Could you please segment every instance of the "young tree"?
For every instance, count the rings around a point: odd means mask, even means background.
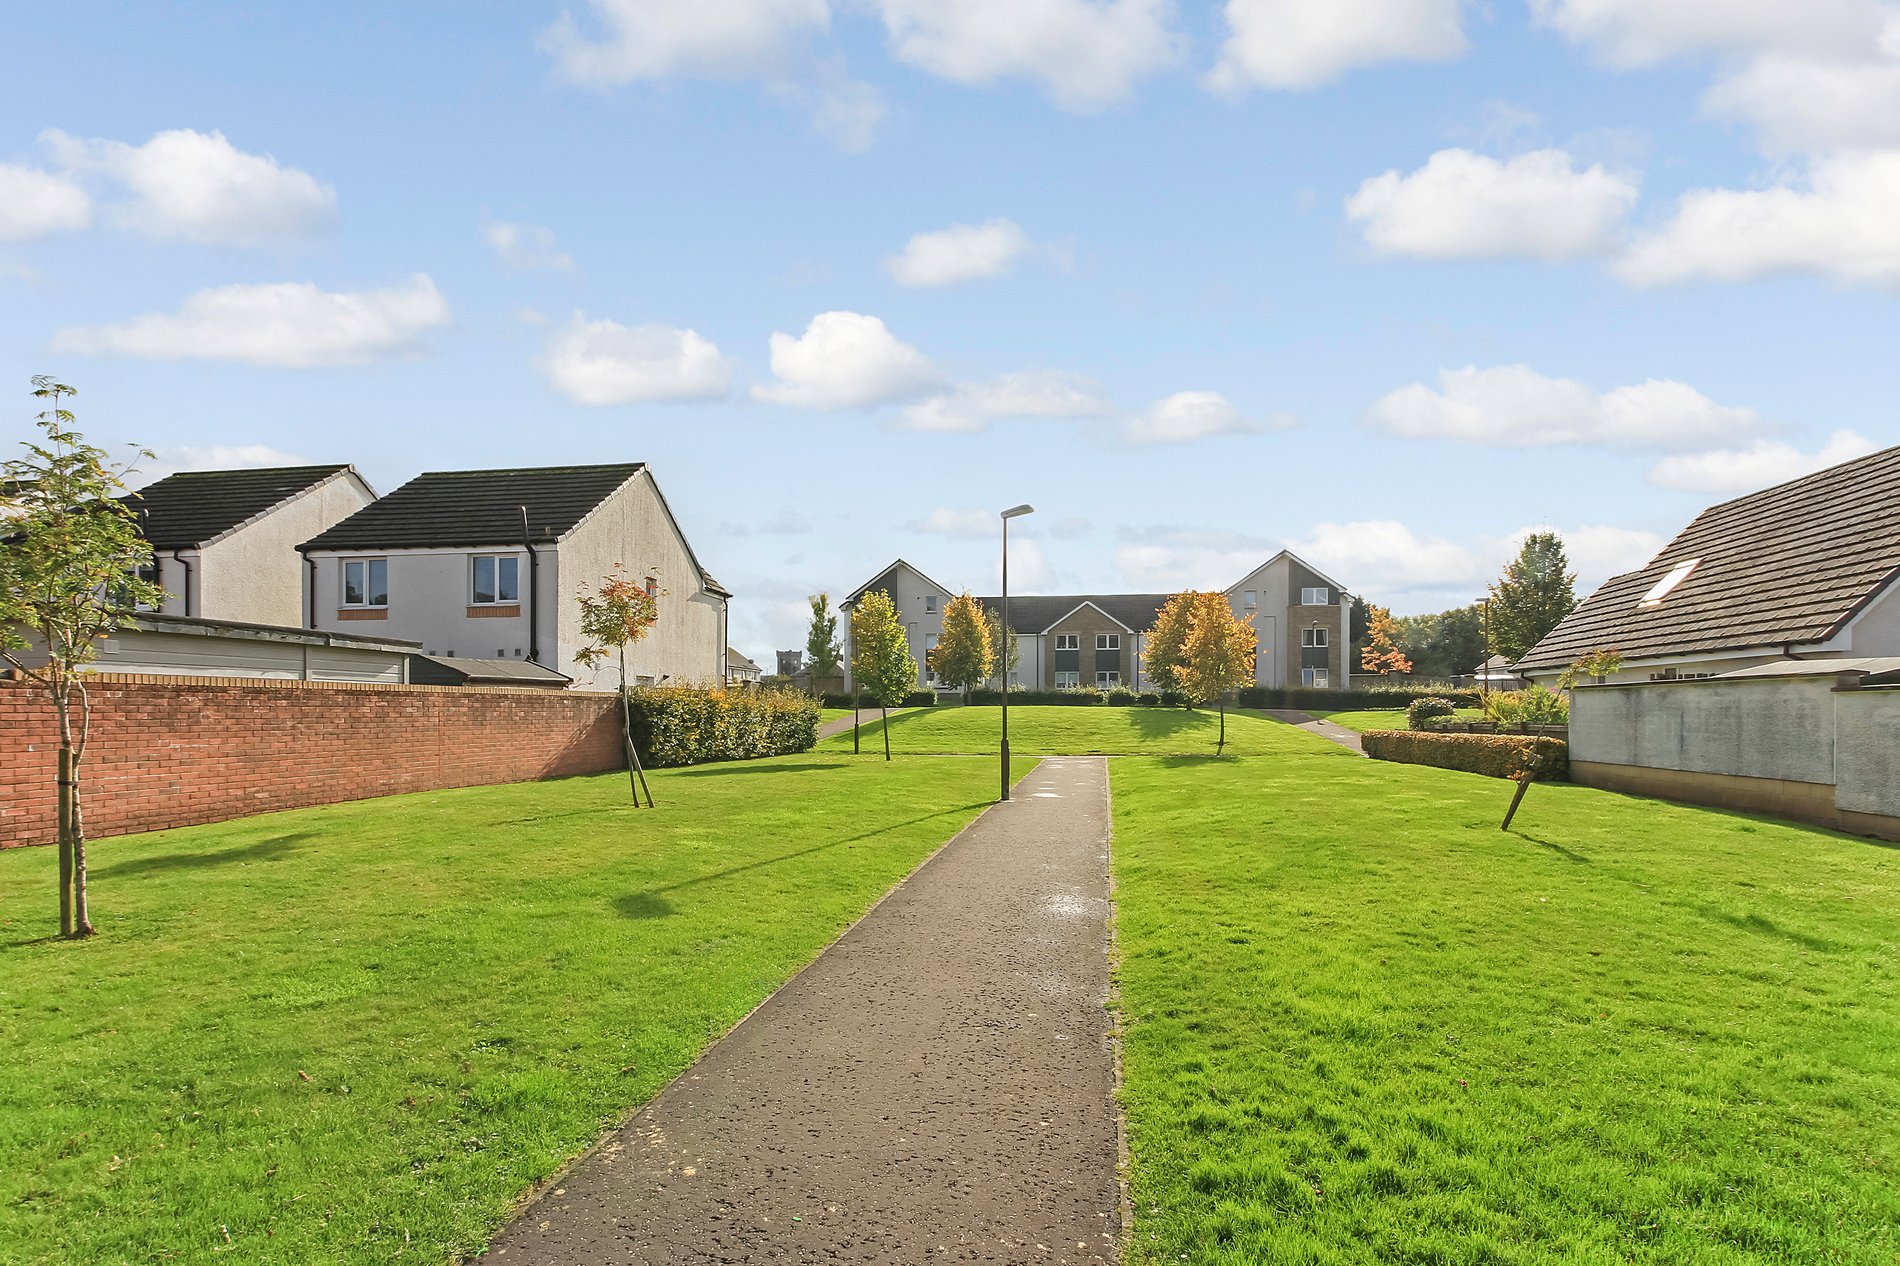
[[[813,693],[822,690],[822,681],[839,676],[842,660],[842,651],[837,640],[838,622],[837,616],[830,606],[828,594],[823,592],[809,597],[812,615],[808,633],[806,654]]]
[[[1192,704],[1220,701],[1220,729],[1216,755],[1224,750],[1225,692],[1253,681],[1257,640],[1250,617],[1236,618],[1226,596],[1219,593],[1196,593],[1190,605],[1188,627],[1178,666],[1173,669],[1174,680]]]
[[[581,635],[588,641],[575,655],[575,661],[591,669],[597,666],[612,651],[617,653],[623,718],[623,739],[629,763],[630,784],[638,807],[641,789],[646,791],[648,807],[654,807],[633,739],[630,702],[627,689],[626,647],[645,638],[657,621],[659,611],[658,600],[665,593],[651,582],[639,583],[628,577],[618,563],[591,594],[584,584],[578,592]]]
[[[1181,691],[1177,676],[1184,663],[1184,653],[1195,605],[1202,596],[1198,591],[1189,590],[1177,594],[1170,598],[1157,614],[1155,621],[1143,643],[1147,676],[1163,691]],[[1194,701],[1189,699],[1190,709]]]
[[[1002,624],[1000,608],[988,610],[986,617],[986,625],[992,650],[992,673],[1005,684],[1010,676],[1020,669],[1020,649],[1016,634],[1012,631],[1005,634]]]
[[[1570,571],[1562,540],[1555,532],[1537,532],[1528,535],[1517,557],[1509,564],[1501,578],[1490,587],[1490,640],[1494,650],[1512,662],[1527,652],[1575,608],[1578,602],[1574,589],[1576,574]]]
[[[1365,670],[1382,675],[1393,673],[1410,673],[1414,664],[1398,646],[1399,626],[1387,607],[1369,606],[1368,623],[1368,642],[1360,660]]]
[[[995,658],[988,625],[981,606],[969,593],[965,593],[951,600],[944,609],[941,634],[938,645],[928,653],[929,664],[939,680],[953,688],[962,690],[967,704],[970,689],[989,677]]]
[[[889,707],[900,702],[917,685],[917,668],[910,651],[903,622],[889,594],[881,590],[863,594],[851,610],[852,674],[859,687],[878,703],[883,724],[886,760],[891,760],[888,718]]]
[[[60,403],[75,390],[46,376],[35,376],[33,395],[52,404],[35,419],[42,438],[24,443],[26,455],[0,466],[0,482],[8,487],[0,548],[0,657],[47,693],[58,724],[57,789],[61,935],[78,939],[95,933],[89,915],[85,829],[80,771],[90,734],[91,708],[83,667],[96,659],[101,639],[131,623],[137,605],[157,606],[165,596],[161,587],[138,578],[138,567],[151,559],[150,546],[140,539],[135,513],[120,500],[127,468],[112,465],[104,451],[88,445],[72,427],[74,415]]]

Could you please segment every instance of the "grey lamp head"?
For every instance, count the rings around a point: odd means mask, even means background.
[[[1004,520],[1023,516],[1034,512],[1033,505],[1023,504],[1001,512],[1001,516]]]

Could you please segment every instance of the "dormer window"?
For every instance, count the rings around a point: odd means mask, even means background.
[[[1692,559],[1675,566],[1649,590],[1639,602],[1639,609],[1650,609],[1660,606],[1666,597],[1689,577],[1699,563],[1699,559]]]

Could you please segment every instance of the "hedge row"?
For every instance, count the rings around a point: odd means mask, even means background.
[[[1137,692],[1123,687],[1104,691],[1092,688],[1050,690],[1013,688],[1008,692],[1011,704],[1021,706],[1110,706],[1123,707],[1180,706],[1183,701],[1172,692]],[[973,705],[999,705],[1003,699],[1000,691],[979,689],[970,692],[969,703]]]
[[[646,687],[629,690],[632,735],[643,764],[658,768],[804,752],[816,745],[819,707],[811,698],[791,692],[767,689],[711,690],[687,687]]]
[[[1568,774],[1568,746],[1564,741],[1545,737],[1489,734],[1458,734],[1406,731],[1370,731],[1361,736],[1366,755],[1382,760],[1421,764],[1503,778],[1515,777],[1528,761],[1542,764],[1539,777],[1548,780],[1564,779]]]
[[[1343,689],[1246,687],[1238,693],[1239,706],[1250,708],[1272,708],[1340,710],[1365,709],[1403,709],[1419,698],[1438,698],[1447,700],[1457,707],[1479,707],[1479,692],[1475,690],[1454,690],[1424,687],[1387,687]]]
[[[862,698],[849,694],[827,693],[820,696],[823,707],[850,709],[861,706],[868,709],[878,707],[877,702],[867,696]],[[937,696],[933,691],[922,690],[911,692],[901,701],[888,706],[909,708],[933,706],[937,701]]]

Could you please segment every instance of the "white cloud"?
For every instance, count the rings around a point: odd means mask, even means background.
[[[692,330],[655,323],[630,327],[608,319],[590,321],[579,312],[552,338],[540,365],[552,385],[573,401],[596,407],[642,402],[718,399],[727,394],[732,366],[713,343]]]
[[[202,290],[188,297],[177,314],[151,313],[120,324],[62,329],[51,340],[54,351],[90,354],[118,354],[158,360],[202,359],[238,361],[255,365],[298,368],[358,365],[422,351],[422,333],[450,322],[448,306],[430,278],[419,273],[403,285],[386,289],[354,292],[326,292],[309,283],[237,284]]]
[[[975,87],[1014,77],[1039,82],[1057,104],[1077,112],[1100,109],[1126,97],[1136,81],[1177,61],[1183,42],[1173,28],[1173,0],[893,0],[873,0],[888,30],[894,56],[939,77]]]
[[[971,539],[981,539],[997,536],[1000,532],[1000,520],[996,512],[984,510],[936,507],[922,520],[913,522],[908,525],[914,532]]]
[[[1246,418],[1238,408],[1217,392],[1197,390],[1179,392],[1159,400],[1146,411],[1130,416],[1126,421],[1125,433],[1129,440],[1139,443],[1171,443],[1186,442],[1221,435],[1253,432],[1262,429],[1261,425]],[[1290,425],[1290,419],[1276,419],[1276,425]]]
[[[1765,54],[1719,81],[1705,97],[1705,105],[1712,113],[1749,119],[1761,128],[1766,146],[1777,151],[1823,151],[1855,148],[1900,147],[1900,56],[1891,54],[1883,60],[1827,61]]]
[[[1175,592],[1185,588],[1224,589],[1266,561],[1278,550],[1271,542],[1232,531],[1168,527],[1123,532],[1124,543],[1117,547],[1114,558],[1117,570],[1132,589],[1147,592]]]
[[[980,433],[999,420],[1036,418],[1097,418],[1109,415],[1114,409],[1092,382],[1071,374],[1047,370],[1009,373],[987,382],[966,384],[906,407],[898,424],[907,430],[968,433]]]
[[[770,365],[778,382],[753,388],[755,399],[822,410],[872,407],[924,394],[940,381],[928,359],[915,348],[897,339],[878,317],[845,311],[832,311],[814,316],[801,337],[775,331],[770,338]]]
[[[545,227],[522,223],[490,222],[482,226],[483,238],[505,264],[515,269],[565,271],[571,269],[573,262],[570,256],[558,249],[553,231]]]
[[[1367,243],[1382,253],[1431,258],[1525,257],[1554,260],[1606,249],[1639,193],[1636,180],[1596,165],[1578,171],[1570,154],[1554,149],[1538,150],[1503,161],[1456,147],[1434,153],[1423,168],[1404,176],[1394,169],[1364,182],[1346,204],[1347,216],[1361,224]]]
[[[586,0],[598,30],[586,33],[572,12],[565,12],[539,39],[569,79],[594,87],[679,75],[730,78],[781,72],[797,55],[806,38],[829,27],[830,9],[827,0]]]
[[[1439,389],[1416,383],[1390,393],[1375,403],[1369,417],[1374,425],[1403,436],[1512,447],[1572,444],[1603,444],[1639,448],[1687,448],[1728,442],[1760,429],[1760,419],[1752,409],[1720,405],[1684,383],[1657,379],[1600,393],[1576,380],[1551,378],[1522,365],[1441,371]]]
[[[1468,48],[1461,24],[1462,0],[1227,0],[1225,14],[1229,33],[1207,82],[1214,91],[1233,96],[1255,86],[1297,89],[1317,86],[1355,67],[1390,61],[1442,61],[1460,56]]]
[[[957,224],[941,230],[919,233],[910,238],[902,252],[887,259],[886,266],[894,280],[902,285],[933,287],[998,276],[1006,273],[1031,244],[1027,235],[1017,224],[1005,218],[994,218],[979,224]]]
[[[1495,558],[1494,572],[1501,571],[1503,565],[1519,551],[1525,537],[1536,530],[1556,530],[1563,540],[1567,557],[1578,576],[1578,593],[1587,594],[1610,577],[1640,568],[1665,546],[1665,537],[1651,531],[1604,525],[1587,525],[1567,530],[1538,527],[1522,529],[1511,537],[1504,555]]]
[[[154,450],[153,460],[141,463],[127,481],[127,487],[136,490],[173,474],[188,471],[229,470],[310,465],[310,458],[262,444],[241,445],[174,446]]]
[[[1040,542],[1034,538],[1013,536],[1009,550],[1010,590],[1013,594],[1026,595],[1048,592],[1054,585],[1056,578],[1055,571],[1048,561]],[[999,550],[993,563],[992,582],[999,590],[1001,583],[1002,558]]]
[[[1619,264],[1620,275],[1637,284],[1654,285],[1701,279],[1736,281],[1786,272],[1816,273],[1840,281],[1900,286],[1900,156],[1899,150],[1815,157],[1804,181],[1758,190],[1702,189],[1685,194],[1667,226],[1638,240]]]
[[[68,179],[24,166],[0,164],[0,241],[19,241],[56,232],[83,229],[91,222],[91,201],[83,188]]]
[[[874,85],[832,73],[816,87],[788,89],[788,95],[804,103],[812,114],[812,130],[847,154],[862,153],[870,148],[887,114],[887,108],[882,95]]]
[[[1876,445],[1852,430],[1839,430],[1815,453],[1806,453],[1785,442],[1761,441],[1749,446],[1665,457],[1654,465],[1647,476],[1650,482],[1659,486],[1694,492],[1725,494],[1745,493],[1790,480],[1871,453]]]
[[[300,169],[281,166],[273,157],[240,151],[219,131],[166,130],[139,147],[112,140],[76,138],[52,129],[40,137],[60,161],[76,172],[99,174],[126,187],[135,196],[131,202],[114,207],[113,216],[123,226],[155,236],[225,244],[244,244],[270,239],[308,234],[328,226],[336,212],[336,191]]]
[[[1881,0],[1529,0],[1534,18],[1579,44],[1588,46],[1612,64],[1623,66],[1645,65],[1678,55],[1703,51],[1840,53],[1869,45],[1877,38],[1884,18]]]

